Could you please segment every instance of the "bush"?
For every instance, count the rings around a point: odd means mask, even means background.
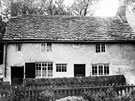
[[[92,91],[84,92],[82,96],[85,100],[92,101],[104,101],[106,97],[106,94],[102,91],[101,90],[98,92]]]
[[[9,92],[7,99],[9,100],[9,99],[13,101],[18,101],[25,100],[25,89],[22,87],[18,87],[14,86],[16,87],[12,87]]]
[[[53,92],[54,91],[48,90],[46,90],[44,91],[40,93],[39,92],[39,97],[38,98],[42,101],[55,101],[55,96]]]
[[[100,90],[99,92],[91,91],[90,91],[83,93],[82,97],[86,100],[91,101],[135,101],[135,100],[130,100],[130,96],[128,95],[121,96],[123,95],[119,96],[118,96],[116,92],[115,92],[113,88],[109,88],[109,89],[106,90],[108,91],[104,91]],[[131,93],[133,94],[131,95],[135,95],[135,91]]]

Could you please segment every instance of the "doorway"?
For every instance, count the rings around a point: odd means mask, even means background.
[[[74,76],[77,77],[81,77],[85,76],[85,64],[74,64]]]
[[[11,66],[11,83],[12,85],[16,85],[23,84],[24,72],[24,67],[22,65],[21,67],[17,66],[13,66],[12,68]]]

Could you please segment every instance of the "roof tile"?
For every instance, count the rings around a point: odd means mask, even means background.
[[[135,34],[130,26],[127,24],[122,23],[117,17],[104,18],[92,17],[80,17],[60,16],[46,16],[28,15],[26,15],[15,18],[11,18],[7,26],[7,30],[3,37],[3,40],[32,40],[30,39],[38,40],[42,39],[43,40],[55,40],[55,41],[59,40],[76,41],[76,40],[81,41],[87,41],[106,40],[104,41],[111,40],[134,40],[135,38]]]

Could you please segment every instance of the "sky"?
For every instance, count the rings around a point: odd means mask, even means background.
[[[95,14],[97,16],[101,16],[105,17],[110,16],[115,16],[118,8],[119,6],[119,0],[103,0],[99,2],[99,7]]]
[[[106,17],[111,16],[115,16],[119,5],[119,0],[99,0],[99,3],[98,8],[95,13],[95,16]],[[69,6],[69,7],[73,4],[74,0],[66,0],[64,1],[65,5],[65,6]]]
[[[100,0],[99,2],[99,6],[96,12],[95,11],[95,16],[106,17],[111,16],[115,16],[119,5],[119,0]],[[66,0],[64,1],[66,6],[71,6],[74,1],[75,0]]]

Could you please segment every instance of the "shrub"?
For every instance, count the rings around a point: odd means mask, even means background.
[[[119,97],[117,94],[114,90],[113,88],[109,88],[109,90],[108,88],[106,92],[105,90],[105,92],[101,90],[98,92],[92,91],[84,92],[82,96],[85,100],[92,101],[135,101],[135,90],[132,90],[131,93],[123,95],[119,95]]]
[[[16,87],[12,87],[9,92],[7,99],[9,100],[9,99],[13,101],[16,101],[25,100],[25,91],[23,87],[18,87],[14,86]]]
[[[106,97],[105,93],[104,92],[100,90],[99,92],[92,91],[84,92],[82,96],[85,100],[92,101],[104,101]]]
[[[39,92],[39,97],[37,97],[41,100],[46,101],[54,101],[55,100],[55,96],[53,92],[54,91],[49,90],[46,90],[42,91],[40,94]]]

